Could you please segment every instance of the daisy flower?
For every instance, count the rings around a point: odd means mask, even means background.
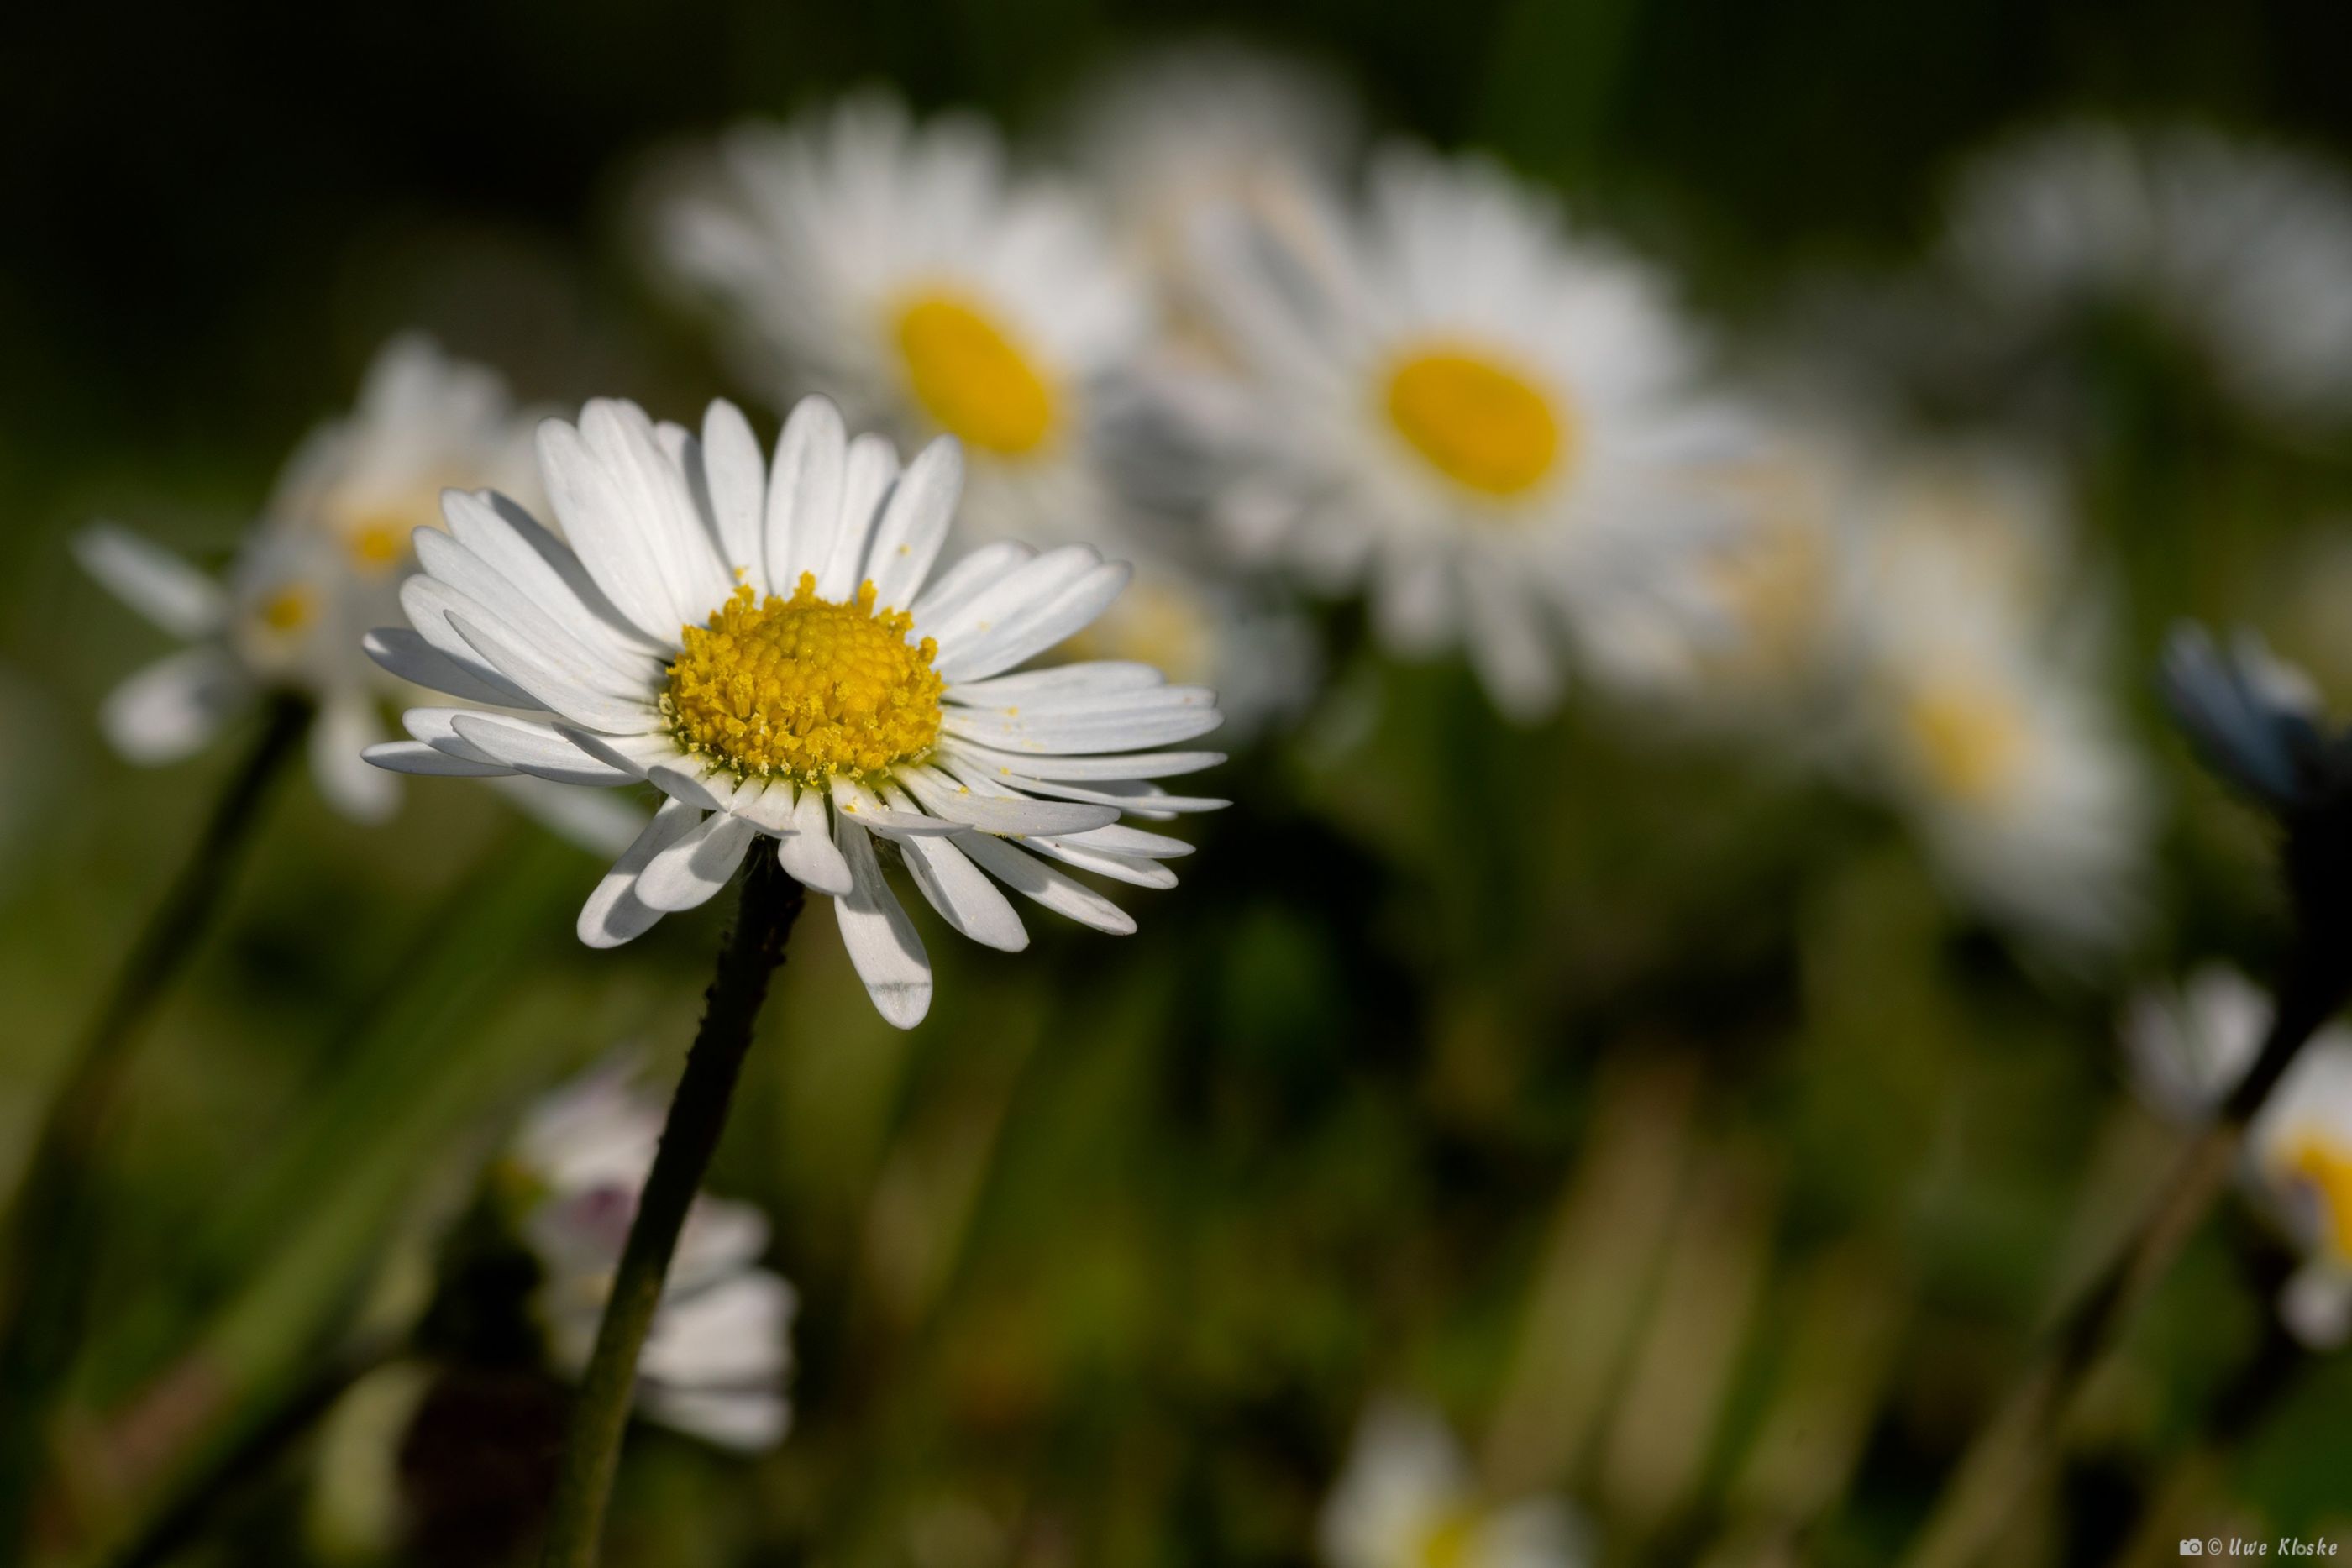
[[[1910,820],[1948,884],[1990,915],[2077,953],[2113,947],[2137,921],[2151,811],[2144,773],[2095,678],[2095,652],[2079,608],[2069,608],[2064,636],[2056,622],[2055,503],[2037,476],[2010,465],[1955,458],[1915,465],[1893,476],[1875,500],[1858,637],[1852,747],[1859,770]]]
[[[919,125],[895,99],[873,93],[803,117],[788,128],[747,124],[725,137],[709,166],[683,175],[656,199],[659,250],[670,269],[720,307],[743,375],[780,405],[817,388],[842,400],[855,421],[884,424],[908,445],[943,433],[963,444],[971,476],[964,525],[981,538],[1028,538],[1058,544],[1093,536],[1118,499],[1101,469],[1097,405],[1150,328],[1149,297],[1075,192],[1044,179],[1010,175],[994,130],[972,116],[945,116]]]
[[[2273,1011],[2268,994],[2229,966],[2213,964],[2198,968],[2180,987],[2145,989],[2130,1001],[2120,1030],[2134,1090],[2148,1107],[2173,1123],[2194,1125],[2207,1120],[2254,1062]]]
[[[2283,1289],[2279,1305],[2285,1322],[2300,1339],[2315,1349],[2336,1349],[2352,1339],[2352,1034],[2338,1027],[2317,1036],[2306,1046],[2249,1131],[2251,1174],[2272,1208],[2305,1252],[2306,1261]]]
[[[1565,629],[1585,602],[1725,523],[1723,497],[1702,477],[1735,446],[1730,423],[1691,396],[1696,346],[1648,272],[1610,248],[1565,232],[1552,202],[1487,162],[1392,147],[1373,160],[1360,215],[1344,216],[1324,201],[1281,228],[1232,205],[1207,215],[1197,230],[1204,299],[1242,366],[1241,411],[1208,431],[1234,476],[1216,510],[1232,542],[1251,558],[1286,561],[1326,592],[1369,585],[1377,631],[1394,652],[1417,656],[1462,642],[1498,706],[1522,718],[1548,711],[1559,695]]]
[[[2060,325],[2084,308],[2132,307],[2147,312],[2203,358],[2225,390],[2258,413],[2294,425],[2339,422],[2352,412],[2352,181],[2335,166],[2291,150],[2185,126],[2139,128],[2081,121],[2031,132],[1986,155],[1964,172],[1950,202],[1945,255],[1958,274],[2026,329]]]
[[[1543,1497],[1495,1506],[1480,1496],[1454,1438],[1436,1416],[1416,1406],[1385,1401],[1371,1407],[1360,1427],[1346,1468],[1324,1508],[1318,1531],[1322,1561],[1330,1568],[1575,1568],[1592,1560],[1584,1530],[1564,1503]]]
[[[793,411],[769,465],[741,413],[714,402],[698,436],[622,402],[591,402],[576,425],[551,419],[540,427],[541,472],[568,546],[504,498],[453,492],[446,499],[450,533],[419,532],[423,572],[401,591],[415,638],[376,644],[404,677],[510,715],[466,706],[416,708],[404,716],[413,739],[371,747],[369,760],[400,771],[463,775],[524,774],[587,787],[655,784],[666,802],[586,902],[577,929],[591,946],[613,946],[716,894],[756,844],[808,888],[831,895],[847,952],[886,1019],[909,1028],[928,1011],[932,982],[921,940],[884,876],[877,839],[892,847],[927,901],[958,933],[1005,951],[1025,946],[1027,931],[995,882],[1101,931],[1129,932],[1130,918],[1060,864],[1152,888],[1174,884],[1162,862],[1190,850],[1181,841],[1118,823],[1123,812],[1159,819],[1223,803],[1169,794],[1152,781],[1222,761],[1213,752],[1150,750],[1201,735],[1220,722],[1213,694],[1138,664],[1100,660],[1015,674],[1014,668],[1091,624],[1118,597],[1129,572],[1084,545],[1043,552],[1009,541],[983,546],[933,577],[961,483],[959,444],[935,440],[906,469],[882,436],[848,437],[832,403],[811,397]]]
[[[85,570],[129,606],[189,646],[131,675],[101,704],[100,726],[119,753],[138,765],[165,765],[198,752],[268,692],[295,692],[316,705],[309,750],[320,793],[348,818],[379,822],[398,809],[397,781],[361,761],[362,749],[384,735],[379,704],[400,690],[361,653],[360,634],[395,610],[401,578],[415,565],[409,539],[418,527],[438,527],[442,488],[491,486],[535,497],[527,422],[515,415],[499,378],[487,369],[448,359],[425,338],[395,338],[373,361],[353,413],[314,430],[290,458],[260,519],[219,580],[124,528],[105,522],[82,529],[73,547]],[[626,813],[562,810],[536,787],[513,790],[516,801],[593,849],[625,841],[636,826]]]
[[[723,1447],[751,1452],[774,1447],[789,1428],[791,1411],[784,1387],[791,1367],[790,1333],[796,1298],[786,1280],[756,1265],[769,1240],[768,1221],[753,1206],[698,1195],[688,1216],[638,1367],[637,1405],[648,1418]],[[661,1134],[664,1112],[637,1090],[626,1067],[607,1066],[568,1084],[530,1109],[509,1152],[511,1169],[530,1196],[520,1228],[541,1270],[533,1304],[553,1360],[574,1376],[585,1365],[624,1245]]]

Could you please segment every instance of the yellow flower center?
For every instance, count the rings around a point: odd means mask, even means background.
[[[1573,455],[1574,432],[1540,390],[1525,377],[1481,354],[1440,347],[1406,357],[1391,371],[1385,391],[1385,411],[1393,426],[1423,458],[1453,482],[1487,497],[1507,497],[1519,495],[1544,481],[1563,459]]]
[[[817,598],[814,573],[803,573],[790,601],[771,595],[760,602],[747,583],[709,617],[706,627],[687,626],[660,706],[678,738],[689,750],[709,755],[745,774],[783,773],[805,783],[876,772],[927,753],[940,730],[942,678],[931,669],[936,641],[907,642],[912,617],[904,611],[876,611],[876,585],[864,582],[853,602],[838,603]]]
[[[2352,1147],[2314,1129],[2296,1136],[2284,1160],[2288,1175],[2315,1194],[2324,1208],[2326,1239],[2339,1259],[2352,1261]]]
[[[279,589],[261,602],[257,612],[262,624],[272,632],[283,634],[298,632],[310,623],[316,613],[315,597],[308,588],[300,585],[292,585]]]
[[[1982,804],[2000,792],[2024,753],[2026,739],[2024,725],[2016,708],[1998,693],[1956,683],[1934,683],[1913,695],[1903,717],[1932,783],[1948,793],[1967,802]]]
[[[897,319],[896,337],[916,399],[940,425],[970,445],[1003,456],[1024,456],[1040,446],[1052,432],[1055,413],[1053,391],[1027,356],[988,315],[950,294],[920,295],[904,307]]]
[[[1422,1536],[1413,1561],[1414,1568],[1465,1568],[1470,1562],[1472,1546],[1482,1524],[1476,1511],[1466,1507],[1456,1507],[1449,1511]]]
[[[411,538],[415,523],[405,516],[389,513],[373,513],[362,518],[345,534],[345,543],[356,565],[368,573],[380,574],[403,562],[409,553]]]

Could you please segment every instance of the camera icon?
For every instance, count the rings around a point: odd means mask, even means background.
[[[2206,1552],[2206,1544],[2201,1539],[2189,1538],[2179,1541],[2179,1553],[2183,1556],[2203,1556]]]

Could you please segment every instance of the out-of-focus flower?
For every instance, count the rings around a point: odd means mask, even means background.
[[[1295,609],[1268,594],[1155,557],[1143,555],[1135,562],[1136,579],[1099,620],[1066,643],[1060,653],[1074,661],[1106,660],[1151,664],[1177,682],[1214,689],[1227,737],[1241,742],[1303,712],[1318,682],[1320,655],[1311,628]]]
[[[637,1405],[651,1418],[719,1445],[751,1452],[782,1441],[792,1415],[784,1387],[791,1367],[790,1333],[796,1298],[786,1280],[756,1265],[770,1236],[765,1216],[750,1205],[698,1195],[690,1208],[638,1366]],[[534,1306],[554,1362],[574,1375],[586,1364],[642,1188],[652,1166],[663,1124],[663,1110],[638,1089],[627,1066],[600,1068],[551,1094],[530,1110],[510,1150],[510,1164],[528,1199],[520,1228],[541,1269]]]
[[[2097,621],[2074,595],[2058,613],[2057,507],[2034,475],[1992,461],[1937,460],[1896,473],[1874,500],[1855,655],[1854,762],[1914,824],[1948,883],[1988,914],[2060,946],[2087,952],[2114,947],[2137,920],[2152,807],[2142,768],[2095,681]]]
[[[656,221],[665,264],[722,307],[741,373],[781,406],[813,390],[841,398],[854,420],[884,423],[908,444],[941,433],[958,437],[971,465],[965,526],[983,539],[1018,537],[1054,545],[1097,538],[1118,505],[1098,451],[1099,401],[1150,330],[1150,298],[1076,191],[1042,178],[1009,176],[996,132],[979,118],[949,115],[918,125],[894,98],[873,93],[806,116],[787,128],[747,124],[727,135],[708,166],[686,171],[657,197]]]
[[[1114,234],[1134,261],[1181,304],[1193,261],[1187,235],[1202,213],[1219,206],[1239,206],[1275,229],[1307,220],[1317,192],[1343,178],[1358,146],[1360,114],[1342,82],[1297,60],[1232,41],[1199,40],[1144,55],[1095,79],[1079,99],[1066,139],[1075,161],[1101,197]]]
[[[2143,308],[2201,355],[2225,389],[2259,414],[2294,424],[2341,422],[2352,403],[2352,179],[2316,159],[2283,148],[2189,127],[2133,128],[2094,121],[2046,127],[1993,151],[1964,172],[1950,204],[1947,258],[2011,322],[2028,330],[2059,324],[2085,306]]]
[[[442,488],[495,486],[536,497],[528,422],[515,412],[494,371],[446,357],[429,340],[412,334],[392,340],[371,364],[352,414],[321,424],[297,448],[263,514],[221,581],[116,524],[94,524],[78,534],[73,548],[84,569],[132,609],[192,645],[132,675],[105,699],[99,719],[112,746],[130,761],[158,766],[194,755],[266,692],[295,692],[317,704],[310,747],[314,777],[327,800],[354,821],[382,821],[398,809],[398,782],[362,760],[362,750],[383,737],[382,701],[405,694],[362,653],[361,633],[395,612],[401,580],[415,566],[410,538],[418,528],[439,528]],[[527,780],[516,780],[512,800],[588,848],[611,852],[630,840],[640,822],[615,802],[584,812]]]
[[[2306,1261],[2284,1288],[2278,1305],[2291,1331],[2314,1349],[2335,1349],[2352,1338],[2352,1032],[2338,1027],[2312,1039],[2256,1119],[2250,1132],[2251,1173],[2273,1210],[2305,1254]]]
[[[1191,846],[1118,822],[1125,810],[1160,816],[1223,803],[1168,794],[1151,781],[1222,761],[1215,753],[1136,750],[1196,737],[1221,721],[1213,695],[1139,664],[1098,661],[1008,674],[1092,624],[1127,584],[1128,569],[1081,545],[1045,552],[1000,540],[932,575],[961,489],[962,460],[953,439],[936,440],[905,468],[883,436],[848,437],[832,403],[811,397],[787,421],[770,469],[742,413],[714,402],[698,436],[622,402],[590,402],[577,426],[550,420],[540,430],[544,480],[569,548],[502,497],[448,495],[449,534],[419,532],[423,572],[401,594],[418,642],[374,646],[406,679],[522,713],[421,707],[404,716],[413,740],[371,747],[369,760],[398,771],[473,776],[520,773],[586,787],[656,784],[667,802],[585,904],[577,930],[590,946],[614,946],[718,893],[758,841],[772,843],[786,873],[833,899],[845,946],[885,1019],[909,1028],[929,1010],[930,967],[912,923],[886,882],[872,837],[892,841],[923,895],[957,932],[1007,952],[1026,946],[1027,931],[992,876],[1049,908],[1115,935],[1134,929],[1126,913],[1049,860],[1146,887],[1174,884],[1165,862]]]
[[[1350,220],[1319,200],[1280,227],[1238,205],[1206,214],[1196,230],[1204,298],[1243,374],[1220,402],[1194,395],[1188,412],[1230,480],[1215,508],[1226,536],[1246,557],[1284,560],[1325,591],[1369,584],[1378,633],[1393,651],[1416,655],[1463,643],[1500,708],[1524,717],[1549,710],[1561,690],[1566,630],[1581,605],[1730,520],[1711,463],[1737,449],[1734,423],[1691,396],[1692,342],[1647,272],[1609,249],[1565,235],[1553,204],[1490,163],[1394,147],[1373,160],[1362,216]]]
[[[2273,1011],[2268,994],[2233,968],[2217,964],[2200,967],[2178,988],[2147,988],[2131,999],[2120,1029],[2134,1090],[2150,1108],[2171,1122],[2193,1125],[2208,1119],[2254,1061]]]
[[[1417,1406],[1385,1401],[1372,1406],[1360,1427],[1346,1469],[1324,1507],[1319,1528],[1320,1556],[1329,1568],[1574,1568],[1591,1560],[1585,1531],[1570,1508],[1556,1499],[1536,1497],[1496,1505],[1480,1495],[1454,1438],[1436,1416]]]

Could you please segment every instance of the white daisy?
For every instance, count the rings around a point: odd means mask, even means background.
[[[886,1019],[909,1028],[928,1011],[931,977],[920,938],[884,878],[874,839],[893,844],[926,900],[961,934],[1005,951],[1024,947],[1028,934],[991,875],[1039,903],[1107,932],[1131,931],[1129,916],[1051,861],[1149,887],[1174,884],[1161,861],[1189,852],[1183,841],[1117,823],[1123,811],[1160,818],[1223,803],[1171,795],[1150,781],[1222,761],[1213,752],[1131,750],[1184,741],[1219,723],[1213,695],[1140,664],[1103,661],[1009,674],[1090,624],[1117,597],[1129,573],[1088,547],[983,546],[929,580],[961,486],[958,444],[935,440],[905,469],[882,436],[848,437],[832,403],[812,397],[793,411],[769,468],[741,413],[714,402],[698,437],[622,402],[591,402],[576,425],[551,420],[541,427],[541,471],[570,548],[501,497],[450,493],[447,535],[419,532],[423,572],[401,592],[415,637],[373,644],[395,673],[460,698],[532,711],[530,717],[443,706],[407,714],[412,740],[371,747],[369,760],[404,771],[471,776],[520,772],[586,787],[655,783],[667,803],[586,902],[578,932],[592,946],[614,946],[717,894],[758,840],[772,841],[785,871],[834,903],[848,954]]]
[[[1575,1568],[1592,1560],[1584,1528],[1566,1505],[1555,1499],[1538,1497],[1496,1506],[1481,1497],[1454,1437],[1435,1416],[1416,1406],[1384,1401],[1369,1410],[1358,1431],[1347,1467],[1324,1507],[1318,1532],[1321,1556],[1328,1568]]]
[[[2171,1122],[2189,1125],[2206,1121],[2253,1063],[2273,1011],[2269,995],[2228,965],[2211,964],[2200,967],[2179,988],[2151,988],[2132,998],[2120,1029],[2134,1090],[2150,1108]]]
[[[2055,502],[2036,475],[1997,462],[1947,459],[1912,465],[1890,477],[1874,500],[1857,642],[1853,744],[1856,767],[1910,819],[1948,883],[1990,915],[2079,954],[2111,947],[2128,935],[2139,914],[2151,811],[2145,775],[2095,676],[2096,620],[2077,601],[2059,606]]]
[[[295,692],[317,705],[309,749],[317,783],[330,803],[356,821],[381,821],[398,808],[397,781],[362,762],[361,751],[384,734],[379,704],[400,692],[361,653],[360,634],[394,612],[400,580],[415,565],[409,539],[418,527],[439,527],[441,489],[496,486],[535,496],[527,422],[518,417],[494,372],[446,357],[427,339],[395,338],[374,359],[352,413],[315,429],[291,457],[262,516],[221,581],[120,526],[100,522],[75,538],[76,555],[94,578],[157,626],[192,644],[131,676],[103,702],[100,725],[121,755],[140,765],[169,764],[199,751],[267,691]],[[533,787],[512,791],[517,801],[593,849],[626,841],[638,824],[625,812],[566,810]]]
[[[1280,228],[1239,206],[1209,214],[1198,229],[1205,298],[1244,371],[1241,409],[1206,432],[1236,476],[1217,508],[1229,538],[1249,556],[1287,560],[1325,591],[1369,581],[1376,626],[1389,647],[1413,655],[1462,641],[1497,704],[1516,716],[1540,714],[1556,701],[1561,684],[1561,630],[1594,595],[1726,523],[1725,497],[1701,476],[1734,446],[1730,423],[1690,396],[1695,346],[1647,272],[1608,247],[1564,234],[1554,204],[1488,162],[1392,147],[1372,162],[1362,214],[1350,220],[1323,203]]]
[[[2352,178],[2329,163],[2290,150],[2184,126],[2141,128],[2079,121],[2031,132],[1986,155],[1963,173],[1950,204],[1946,255],[1964,277],[2027,328],[2056,324],[2084,306],[2129,305],[2147,311],[2202,355],[2226,389],[2260,413],[2298,425],[2352,414]]]
[[[784,1388],[791,1366],[790,1333],[796,1298],[786,1280],[756,1265],[770,1236],[765,1216],[750,1205],[698,1196],[690,1207],[638,1367],[637,1403],[651,1419],[725,1447],[749,1451],[775,1447],[789,1427],[791,1410]],[[606,1066],[551,1094],[530,1111],[515,1140],[510,1157],[531,1197],[521,1226],[542,1270],[534,1303],[555,1362],[575,1376],[588,1360],[640,1193],[652,1166],[663,1125],[663,1110],[636,1089],[625,1066]]]
[[[2352,1034],[2338,1026],[2309,1041],[2254,1122],[2249,1134],[2250,1174],[2305,1254],[2306,1261],[2283,1290],[2279,1306],[2289,1327],[2314,1349],[2335,1349],[2352,1340]]]
[[[747,124],[723,139],[712,167],[686,176],[659,198],[656,221],[667,265],[723,308],[743,375],[779,403],[818,388],[843,401],[856,422],[884,423],[908,444],[943,433],[963,443],[971,472],[965,525],[982,539],[1019,537],[1058,544],[1095,536],[1118,498],[1099,468],[1098,402],[1150,329],[1149,298],[1076,193],[1040,178],[1009,176],[996,132],[978,118],[949,115],[918,125],[896,99],[874,93],[804,117],[789,128]]]

